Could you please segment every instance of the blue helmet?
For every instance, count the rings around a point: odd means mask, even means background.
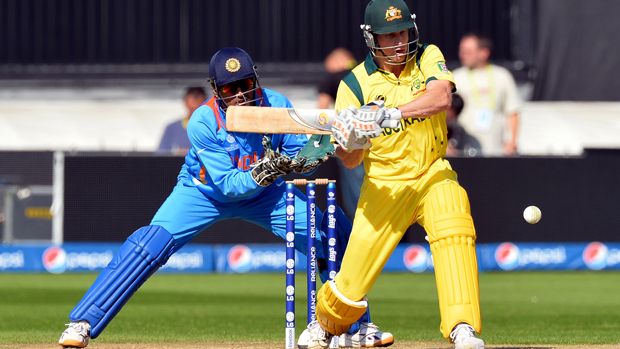
[[[215,96],[221,108],[225,110],[231,101],[235,105],[259,105],[262,101],[262,92],[258,80],[258,75],[252,59],[248,53],[241,48],[233,47],[228,47],[218,50],[212,57],[209,64],[209,80]]]

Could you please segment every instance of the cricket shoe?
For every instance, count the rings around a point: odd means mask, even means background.
[[[450,335],[450,339],[455,345],[455,349],[484,349],[484,341],[476,336],[476,333],[473,328],[469,325],[465,323],[459,323],[453,330]]]
[[[321,328],[318,322],[316,320],[309,323],[306,329],[305,328],[298,340],[298,349],[321,349],[330,348],[330,343],[333,336]]]
[[[90,337],[90,326],[88,322],[84,321],[80,321],[78,322],[72,322],[67,324],[67,328],[61,335],[58,344],[64,348],[84,348],[88,345]]]
[[[361,348],[384,347],[391,346],[394,342],[394,338],[392,334],[388,332],[383,332],[373,323],[367,323],[365,322],[360,324],[359,330],[353,334],[345,333],[339,336],[339,348]]]

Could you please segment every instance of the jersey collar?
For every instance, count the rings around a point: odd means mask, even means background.
[[[381,70],[377,65],[373,58],[372,54],[369,53],[365,58],[364,65],[366,72],[369,76],[375,72],[379,71],[390,80],[398,81],[399,79],[404,80],[412,77],[413,71],[416,67],[416,62],[418,58],[413,59],[407,63],[405,68],[399,77],[394,76],[394,74]]]
[[[371,53],[369,53],[366,57],[364,62],[364,66],[368,75],[370,75],[375,72],[379,70],[379,69],[375,62]]]

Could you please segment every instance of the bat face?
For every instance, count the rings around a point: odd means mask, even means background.
[[[226,127],[228,131],[238,132],[261,133],[286,134],[331,134],[331,126],[336,116],[336,111],[327,109],[306,109],[284,108],[258,107],[244,106],[232,106],[227,109],[226,118]]]

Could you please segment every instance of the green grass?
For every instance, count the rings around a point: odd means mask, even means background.
[[[190,338],[194,341],[276,341],[282,339],[284,331],[284,279],[283,274],[224,275],[156,275],[135,295],[99,338],[97,342],[172,342]],[[483,273],[480,277],[484,329],[483,337],[489,344],[599,344],[620,342],[620,272],[553,272],[523,273]],[[0,343],[54,343],[67,320],[67,315],[95,278],[94,274],[51,275],[47,274],[0,274]],[[433,274],[383,274],[370,295],[374,322],[394,333],[398,341],[440,341],[438,308]],[[305,279],[301,276],[297,278],[298,292],[297,313],[298,335],[305,322]]]

